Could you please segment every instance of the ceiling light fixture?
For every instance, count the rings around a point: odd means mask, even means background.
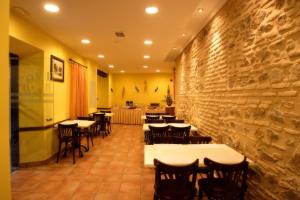
[[[107,67],[111,68],[114,68],[114,65],[110,65]]]
[[[182,37],[186,37],[186,34],[184,33],[181,34]]]
[[[86,39],[83,39],[82,38],[81,43],[86,44],[90,44],[90,40]]]
[[[154,6],[150,6],[150,7],[145,8],[145,12],[148,14],[152,15],[158,13],[158,8]]]
[[[150,59],[150,56],[148,55],[144,55],[144,59]]]
[[[145,68],[145,69],[149,67],[146,65],[144,65],[143,68]]]
[[[96,57],[100,58],[104,58],[105,56],[101,54],[100,54]]]
[[[44,5],[44,9],[49,12],[54,13],[55,13],[59,12],[60,8],[56,5],[54,4],[48,3]]]
[[[158,73],[161,71],[158,69],[155,71]]]
[[[123,73],[126,71],[122,70],[119,72]]]
[[[203,8],[199,8],[197,11],[199,12],[197,13],[201,13],[205,10]]]
[[[152,45],[153,44],[152,40],[145,40],[144,43],[146,45]]]

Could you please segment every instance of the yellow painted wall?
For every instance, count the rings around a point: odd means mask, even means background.
[[[0,146],[0,181],[0,200],[7,200],[11,199],[11,190],[10,175],[10,171],[9,134],[9,61],[8,57],[9,53],[9,39],[8,35],[9,29],[8,31],[9,25],[9,0],[1,0],[0,13],[0,42],[1,46],[0,51],[0,66],[1,70],[0,83],[1,87],[0,92],[1,99],[0,104],[0,119],[1,123]]]
[[[97,91],[98,107],[101,108],[108,108],[109,106],[109,77],[102,77],[98,76],[97,79],[98,83],[97,84]]]
[[[69,118],[70,74],[70,67],[69,58],[70,58],[88,67],[87,74],[88,80],[87,84],[88,98],[88,112],[95,112],[97,108],[97,103],[90,105],[89,97],[97,98],[97,76],[96,72],[97,68],[97,64],[90,60],[84,58],[62,44],[32,24],[25,20],[14,14],[11,14],[10,21],[9,32],[11,36],[32,46],[37,47],[44,52],[43,57],[44,57],[43,64],[43,72],[41,75],[43,78],[43,107],[42,111],[43,113],[42,121],[44,126],[67,119]],[[45,160],[49,158],[57,152],[57,132],[51,129],[44,131],[20,132],[20,159],[21,163],[39,161]],[[64,82],[55,82],[50,79],[50,56],[53,55],[60,58],[65,61]],[[89,91],[91,81],[95,81],[95,86],[94,91]],[[94,96],[90,94],[94,92]]]
[[[172,82],[169,80],[172,79],[172,74],[160,74],[157,73],[153,74],[112,74],[112,87],[114,91],[112,95],[112,106],[119,105],[124,106],[127,100],[131,100],[138,106],[148,106],[149,104],[154,102],[159,103],[162,105],[166,105],[165,101],[164,101],[167,94],[168,85],[170,86],[170,90],[172,94]],[[123,88],[125,88],[124,97],[122,97]],[[139,89],[139,92],[136,91],[135,86]],[[157,92],[154,91],[158,88]]]

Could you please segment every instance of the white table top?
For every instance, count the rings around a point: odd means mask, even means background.
[[[197,132],[198,129],[192,125],[191,124],[183,123],[154,123],[152,124],[143,124],[143,129],[144,133],[146,131],[150,131],[149,126],[149,125],[158,127],[162,127],[170,125],[170,126],[179,127],[184,127],[191,126],[191,130],[189,131],[193,132]]]
[[[95,123],[95,121],[83,120],[69,120],[59,123],[65,125],[73,124],[77,123],[79,128],[88,128]]]
[[[171,115],[155,115],[155,113],[152,114],[147,116],[160,116],[160,119],[162,119],[162,116],[169,117],[174,117]],[[147,119],[146,115],[142,115],[141,118],[142,120],[146,120]]]
[[[115,113],[105,113],[105,117],[112,117],[114,114]],[[98,113],[94,113],[97,114],[103,114],[103,112],[96,112]]]
[[[206,157],[211,159],[217,162],[229,164],[240,163],[244,158],[244,156],[238,152],[228,146],[224,144],[164,144],[156,144],[152,145],[144,145],[144,167],[154,167],[153,159],[156,158],[161,161],[168,164],[177,165],[183,165],[191,163],[198,158],[199,160],[199,166],[204,165],[204,158]]]

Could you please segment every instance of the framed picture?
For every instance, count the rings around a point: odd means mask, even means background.
[[[64,60],[61,59],[52,55],[51,56],[50,60],[51,60],[50,64],[50,68],[51,80],[62,82],[64,82]]]

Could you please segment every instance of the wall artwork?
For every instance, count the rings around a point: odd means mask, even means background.
[[[123,87],[122,92],[122,99],[124,99],[125,95],[125,87]]]
[[[156,87],[155,92],[155,94],[158,90],[158,87]]]
[[[135,88],[135,89],[137,93],[139,93],[139,89],[136,85]]]
[[[51,54],[50,61],[50,68],[51,80],[62,82],[64,82],[64,60],[61,59],[52,55]]]

